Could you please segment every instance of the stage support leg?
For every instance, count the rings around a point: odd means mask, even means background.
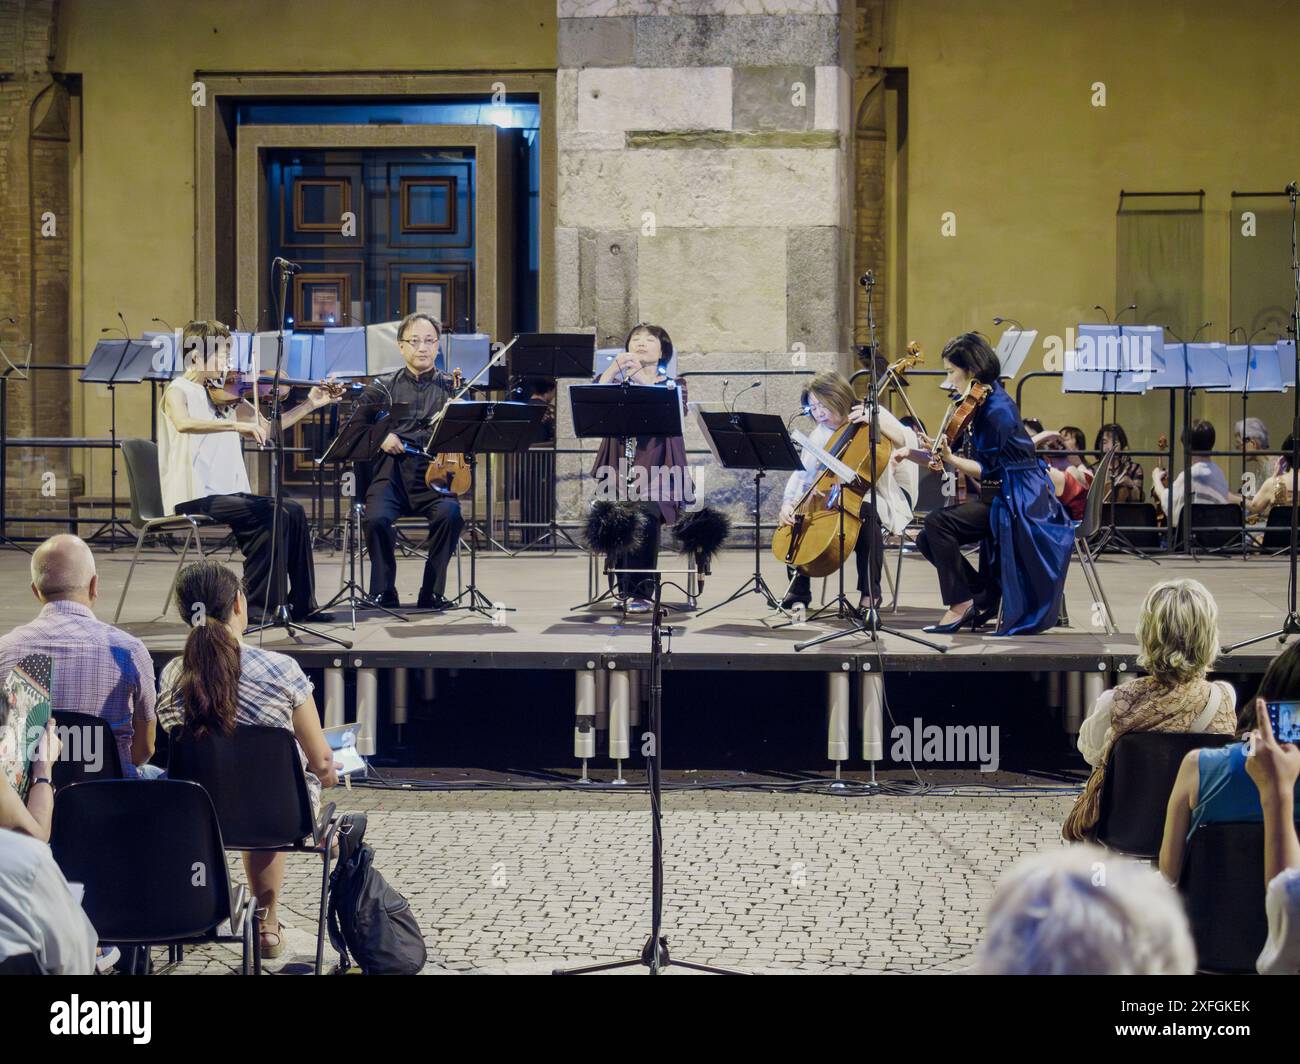
[[[340,664],[332,667],[327,667],[324,671],[324,727],[336,727],[345,723],[345,694],[344,671]]]
[[[357,672],[357,715],[358,733],[357,752],[363,756],[374,756],[378,711],[378,671],[374,668],[359,668]]]
[[[1109,674],[1099,670],[1094,672],[1081,674],[1081,698],[1079,715],[1077,719],[1071,717],[1066,720],[1067,729],[1071,735],[1076,735],[1080,729],[1083,721],[1108,684]]]
[[[392,695],[392,720],[396,727],[397,741],[401,746],[402,736],[402,730],[409,718],[409,671],[405,668],[395,668],[393,672]]]
[[[582,768],[581,782],[590,782],[587,771],[588,762],[596,753],[596,673],[593,668],[575,671],[575,701],[574,756],[581,760]]]
[[[432,668],[426,668],[421,670],[421,700],[425,703],[432,703],[436,697],[436,671]]]
[[[884,760],[883,693],[883,676],[877,672],[865,672],[860,674],[859,689],[859,707],[862,742],[862,759],[871,763]]]
[[[625,783],[622,773],[622,763],[629,755],[630,679],[629,671],[624,670],[610,672],[609,681],[609,722],[608,743],[609,755],[616,765],[616,777],[613,782],[617,784]]]
[[[641,670],[630,670],[629,675],[629,725],[633,728],[639,727],[641,722],[641,699],[643,694],[647,689],[643,682]]]
[[[597,669],[595,679],[596,688],[595,693],[595,727],[598,732],[607,730],[608,724],[609,674],[607,670]]]
[[[849,735],[851,704],[849,676],[842,672],[828,673],[828,723],[827,758],[835,763],[836,778],[839,778],[841,765],[849,756]]]

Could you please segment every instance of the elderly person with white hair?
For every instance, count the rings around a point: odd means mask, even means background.
[[[1138,664],[1149,673],[1102,693],[1079,731],[1078,749],[1094,769],[1065,822],[1062,835],[1077,842],[1090,838],[1099,818],[1101,790],[1106,766],[1116,739],[1129,732],[1152,731],[1233,734],[1237,727],[1235,689],[1226,681],[1209,682],[1205,675],[1219,653],[1217,603],[1200,581],[1183,579],[1158,583],[1149,590],[1140,610],[1136,633],[1140,647]]]
[[[1195,949],[1181,902],[1173,888],[1154,870],[1091,845],[1074,845],[1021,859],[1005,874],[994,895],[974,969],[978,974],[1051,975],[1192,975],[1196,964]]]
[[[36,652],[53,657],[51,703],[54,709],[98,716],[110,725],[125,775],[155,776],[160,772],[147,764],[154,751],[156,726],[155,709],[156,691],[153,661],[141,640],[96,618],[92,608],[99,591],[94,558],[87,544],[75,535],[63,534],[49,538],[38,546],[31,559],[31,590],[42,609],[36,619],[0,637],[0,677],[6,676],[21,659]]]
[[[1274,473],[1274,463],[1273,458],[1257,453],[1268,449],[1270,439],[1268,429],[1259,417],[1248,417],[1235,423],[1235,449],[1246,453],[1244,473],[1253,475],[1253,485],[1243,484],[1243,494],[1252,494]]]

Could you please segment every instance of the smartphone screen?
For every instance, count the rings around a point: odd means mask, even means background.
[[[1276,740],[1280,743],[1300,743],[1300,701],[1266,702],[1266,707]]]

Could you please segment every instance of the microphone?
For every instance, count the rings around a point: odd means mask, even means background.
[[[162,324],[168,332],[173,332],[175,331],[169,323],[163,319],[156,317],[151,318],[151,323]]]
[[[1010,323],[1016,326],[1020,331],[1024,331],[1024,327],[1021,322],[1016,319],[1008,317],[996,316],[992,319],[994,325],[1001,325],[1005,323]]]
[[[123,331],[115,327],[104,327],[99,330],[101,334],[118,331]],[[129,335],[124,334],[124,338],[129,339]]]
[[[243,324],[242,317],[237,307],[233,311],[238,331],[245,332],[247,331]]]
[[[1105,308],[1100,305],[1094,305],[1093,309],[1101,311],[1106,317],[1107,324],[1111,324],[1113,323],[1109,312]]]
[[[273,268],[279,268],[289,275],[293,275],[301,272],[302,266],[284,258],[277,256],[273,261]]]
[[[1136,311],[1137,307],[1135,303],[1131,303],[1131,304],[1119,311],[1115,316],[1115,321],[1117,321],[1123,314],[1131,310]]]
[[[733,398],[729,412],[734,413],[736,404],[740,398],[747,392],[761,386],[761,382],[755,381],[748,386],[739,390]]]
[[[117,311],[117,316],[122,323],[124,334],[129,341],[131,334],[129,328],[125,319],[121,311]]]
[[[1293,181],[1286,186],[1285,191],[1289,196],[1295,197],[1298,193],[1297,183]]]
[[[1212,326],[1213,322],[1208,321],[1199,326],[1193,336],[1191,342],[1195,342],[1203,330]]]
[[[858,284],[865,288],[870,288],[874,286],[875,282],[874,272],[869,269],[859,278]]]

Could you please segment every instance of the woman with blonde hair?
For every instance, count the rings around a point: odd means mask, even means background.
[[[1197,580],[1183,579],[1161,582],[1150,589],[1141,608],[1136,632],[1141,649],[1137,663],[1149,673],[1103,693],[1080,730],[1077,747],[1094,770],[1066,820],[1062,833],[1065,838],[1078,841],[1090,838],[1099,817],[1099,801],[1105,769],[1114,741],[1130,731],[1192,732],[1232,735],[1237,727],[1235,690],[1226,681],[1209,682],[1205,676],[1219,652],[1217,605],[1206,588]]]

